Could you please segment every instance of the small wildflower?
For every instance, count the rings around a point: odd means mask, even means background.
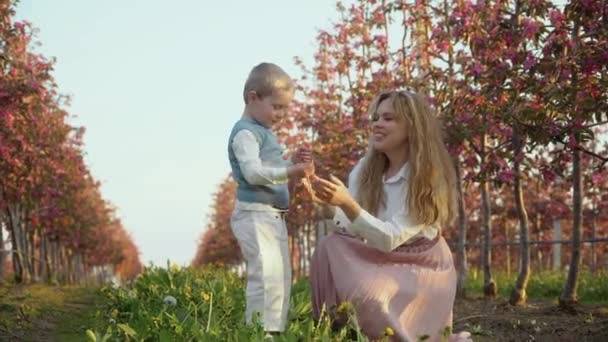
[[[385,331],[385,335],[388,336],[392,336],[394,335],[394,331],[391,327],[387,327]]]
[[[113,309],[111,313],[111,315],[114,319],[115,318],[117,317],[119,313],[118,309]]]
[[[176,263],[171,263],[170,270],[176,272],[180,270],[181,268],[181,266]]]
[[[337,311],[339,313],[346,312],[344,311],[349,311],[351,307],[350,303],[346,301],[344,301],[338,306]]]
[[[446,326],[443,330],[441,335],[443,336],[441,337],[448,339],[452,334],[452,327],[450,326]]]
[[[202,292],[202,297],[204,301],[209,301],[210,299],[210,294],[206,292]]]
[[[163,300],[164,303],[172,306],[176,306],[177,304],[177,299],[175,297],[171,296],[166,296]]]

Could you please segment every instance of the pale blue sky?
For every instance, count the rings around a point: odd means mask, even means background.
[[[206,223],[213,192],[229,171],[226,153],[226,139],[232,124],[242,113],[241,93],[244,79],[252,66],[262,61],[272,61],[282,66],[295,77],[300,72],[293,62],[293,56],[302,56],[309,66],[315,49],[314,39],[318,28],[328,28],[337,14],[333,0],[299,0],[222,1],[186,0],[164,1],[153,0],[105,1],[60,0],[46,1],[21,0],[16,15],[33,23],[39,30],[40,52],[57,59],[54,75],[61,92],[73,96],[70,113],[77,116],[71,123],[86,126],[85,142],[86,160],[95,177],[102,182],[102,195],[119,208],[119,216],[138,244],[143,261],[163,265],[168,258],[180,264],[188,264],[195,253],[196,243]]]

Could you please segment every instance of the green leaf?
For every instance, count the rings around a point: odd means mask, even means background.
[[[97,340],[97,338],[95,334],[92,330],[88,329],[86,330],[87,340],[90,342],[96,342]]]
[[[121,323],[117,324],[118,328],[124,332],[127,335],[131,337],[135,337],[137,335],[136,331],[126,324],[119,324]]]
[[[159,336],[159,342],[171,342],[174,340],[173,335],[170,331],[166,330],[161,330]]]

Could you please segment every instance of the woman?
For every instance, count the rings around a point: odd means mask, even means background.
[[[467,333],[451,335],[452,312],[456,289],[456,273],[450,249],[441,235],[441,227],[449,226],[456,214],[455,175],[451,161],[444,144],[439,124],[428,104],[422,96],[408,91],[391,91],[380,94],[371,105],[372,132],[368,154],[355,166],[349,177],[348,189],[333,175],[329,180],[313,177],[309,190],[314,199],[326,205],[326,215],[332,217],[338,230],[321,240],[313,256],[310,279],[312,290],[313,312],[317,319],[324,310],[338,321],[336,308],[343,302],[350,302],[355,310],[359,326],[369,338],[376,339],[394,332],[392,339],[402,341],[416,341],[421,338],[430,341],[439,341],[444,337],[450,340],[470,340]]]

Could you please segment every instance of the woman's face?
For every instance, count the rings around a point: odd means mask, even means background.
[[[392,99],[388,98],[379,103],[378,107],[372,118],[372,136],[371,138],[373,147],[378,151],[388,154],[401,150],[405,150],[407,147],[407,128],[405,120],[400,115],[396,113],[393,107]]]

